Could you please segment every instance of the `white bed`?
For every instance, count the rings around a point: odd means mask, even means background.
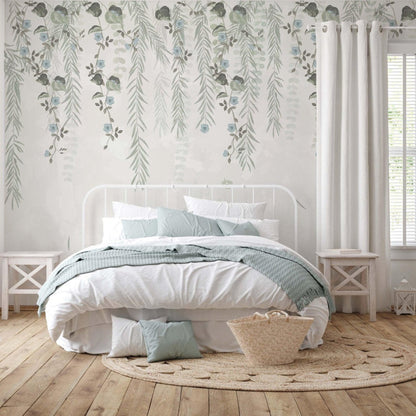
[[[239,346],[226,324],[227,320],[277,308],[313,317],[314,322],[303,344],[303,348],[314,348],[320,344],[329,316],[327,300],[323,297],[315,299],[300,312],[283,290],[272,281],[257,271],[243,264],[226,261],[216,261],[207,263],[165,264],[138,266],[126,266],[98,270],[80,275],[60,286],[49,298],[45,308],[48,330],[53,340],[66,350],[96,354],[109,352],[111,348],[111,315],[139,320],[167,316],[168,321],[190,320],[201,351],[206,352],[214,351],[229,352],[239,351]],[[176,244],[257,246],[275,248],[286,247],[279,243],[262,237],[233,235],[226,237],[151,237],[118,241],[112,245],[167,245]],[[297,210],[296,201],[291,228],[296,231],[292,243],[297,244]],[[276,190],[284,187],[270,187],[273,213],[276,205]],[[87,228],[86,213],[87,202],[84,202],[83,229]],[[104,205],[106,205],[108,196],[106,187]],[[182,185],[184,189],[190,189],[187,185]],[[253,201],[255,194],[250,192]]]

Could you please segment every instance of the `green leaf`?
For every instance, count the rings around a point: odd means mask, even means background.
[[[88,31],[88,35],[89,34],[97,32],[102,32],[102,28],[101,27],[97,25],[93,25]]]
[[[217,99],[223,98],[228,96],[228,94],[224,92],[222,92],[218,94],[216,98]]]
[[[97,73],[91,78],[91,82],[95,83],[97,85],[103,85],[104,83],[104,81],[101,75],[102,74]]]
[[[66,87],[66,82],[65,78],[60,76],[56,76],[53,81],[52,83],[52,87],[54,91],[65,91]]]
[[[48,98],[49,96],[49,94],[45,92],[44,92],[40,94],[39,94],[37,98],[40,99],[44,98]]]
[[[53,23],[58,24],[67,24],[69,21],[68,12],[66,8],[62,6],[59,5],[55,7],[55,8],[51,15],[51,19]]]
[[[116,6],[112,5],[108,10],[105,15],[105,19],[108,23],[113,24],[122,23],[122,9]]]
[[[35,29],[33,33],[35,34],[43,32],[47,32],[48,30],[45,26],[41,25],[39,26]]]
[[[217,34],[221,33],[225,32],[226,29],[225,29],[224,25],[220,25],[216,26],[212,31],[213,36],[214,35],[219,35]]]
[[[105,96],[100,92],[96,92],[92,97],[92,99],[95,99],[100,98]]]
[[[107,79],[106,86],[109,91],[120,91],[120,82],[119,78],[115,76],[111,76],[108,80]]]
[[[95,17],[99,17],[102,13],[99,3],[95,2],[91,4],[91,5],[87,10],[87,12],[91,14]]]
[[[39,2],[33,10],[32,8],[32,12],[39,16],[39,17],[43,17],[42,18],[46,16],[48,12],[46,8],[46,7],[45,3],[41,2],[40,3]]]

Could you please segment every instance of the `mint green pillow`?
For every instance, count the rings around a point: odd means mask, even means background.
[[[158,236],[169,236],[173,237],[190,236],[223,236],[221,231],[215,220],[195,215],[191,213],[184,211],[160,207],[157,209],[158,231]]]
[[[250,235],[259,236],[258,230],[249,222],[239,224],[231,222],[218,219],[217,223],[222,232],[224,236],[237,235]]]
[[[132,238],[138,238],[149,237],[157,235],[158,224],[157,223],[157,219],[138,219],[140,220],[132,219],[122,219],[121,221],[125,238],[131,239]]]
[[[147,362],[155,362],[164,360],[194,358],[202,358],[201,354],[194,336],[192,326],[190,321],[164,323],[156,321],[150,321],[143,320],[139,321],[142,328],[142,332],[145,342],[147,353]]]

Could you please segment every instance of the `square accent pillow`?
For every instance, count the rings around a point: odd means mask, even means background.
[[[274,241],[279,242],[279,228],[280,222],[276,219],[265,219],[261,220],[255,219],[250,219],[249,221],[256,229],[260,237],[267,238]],[[235,224],[242,224],[248,220],[242,218],[224,217],[209,217],[213,219],[226,221],[231,222]]]
[[[181,237],[184,236],[223,236],[222,232],[217,224],[216,220],[195,215],[185,211],[160,207],[157,209],[158,233],[159,236]]]
[[[259,236],[259,232],[258,232],[251,222],[245,222],[240,224],[222,220],[218,219],[217,223],[222,232],[224,236],[237,235],[250,235]]]
[[[147,362],[154,362],[175,359],[202,358],[199,348],[194,336],[192,325],[190,321],[164,323],[155,321],[144,321],[139,321],[142,328],[144,338],[147,352]]]
[[[142,328],[139,322],[130,319],[118,317],[112,315],[112,345],[111,350],[108,356],[112,358],[116,357],[135,356],[146,356],[147,354],[146,348],[142,332]],[[154,320],[154,321],[166,323],[168,317],[161,317]]]
[[[149,237],[157,235],[158,227],[157,223],[157,219],[121,219],[122,225],[123,230],[125,238],[129,239]]]

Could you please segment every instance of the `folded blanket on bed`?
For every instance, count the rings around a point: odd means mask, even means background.
[[[300,311],[316,298],[326,296],[330,313],[335,311],[334,304],[328,288],[319,273],[299,256],[284,249],[274,249],[262,247],[224,246],[181,245],[167,246],[107,247],[81,252],[70,257],[60,264],[48,278],[44,285],[40,289],[37,303],[39,307],[38,313],[43,312],[48,297],[61,285],[80,274],[87,273],[100,269],[113,267],[149,265],[167,263],[180,263],[226,261],[239,262],[251,267],[270,279],[284,290]]]

